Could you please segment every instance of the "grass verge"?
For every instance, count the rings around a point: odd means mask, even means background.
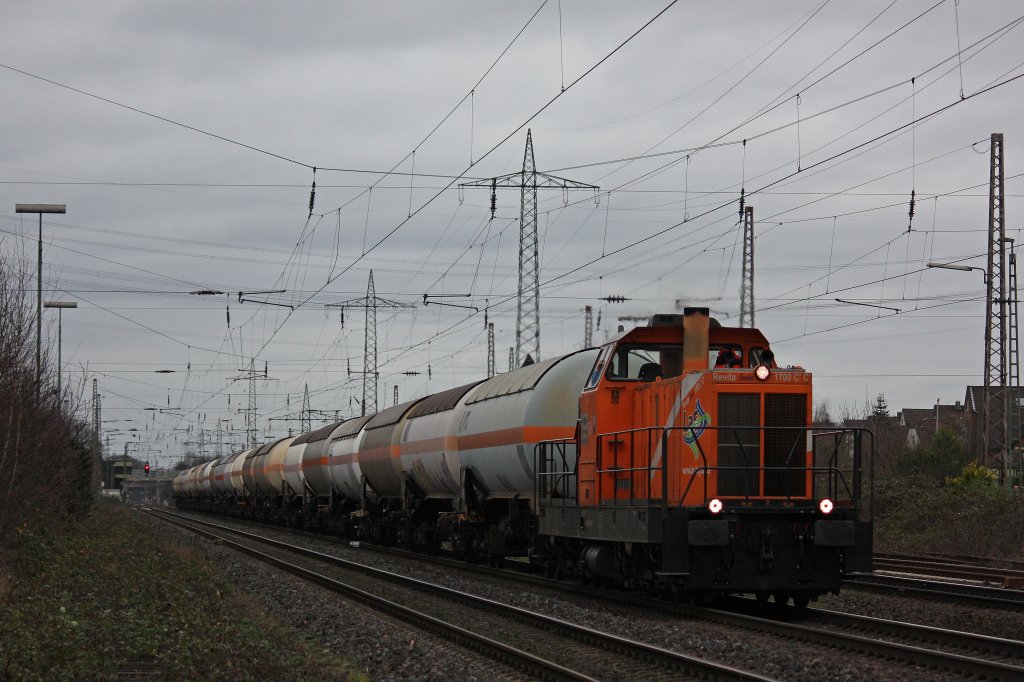
[[[0,679],[116,679],[142,670],[160,679],[322,679],[361,680],[356,664],[310,645],[285,626],[273,620],[245,595],[233,589],[231,584],[194,552],[165,533],[154,533],[140,515],[115,503],[100,500],[90,516],[60,535],[37,535],[28,528],[19,529],[18,543],[5,557],[0,582]]]

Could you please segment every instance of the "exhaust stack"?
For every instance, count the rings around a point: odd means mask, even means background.
[[[685,373],[704,371],[708,370],[709,348],[709,330],[710,326],[709,307],[688,307],[684,309],[683,322],[683,343],[684,369]]]

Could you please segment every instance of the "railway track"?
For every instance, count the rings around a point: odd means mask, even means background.
[[[992,607],[1018,610],[1024,607],[1024,591],[948,582],[901,576],[879,575],[871,575],[844,580],[844,589],[851,589],[885,593],[893,593],[932,598],[961,604],[967,607]]]
[[[1005,568],[1018,571],[1024,571],[1024,561],[1011,559],[962,555],[932,554],[905,554],[885,552],[876,552],[873,556],[877,559],[912,560],[939,562],[962,566],[976,566],[994,568]]]
[[[566,621],[342,559],[226,526],[162,511],[145,510],[154,515],[314,583],[465,646],[543,679],[568,680],[594,680],[609,672],[619,679],[638,678],[648,680],[709,679],[757,681],[766,682],[771,678],[583,627]],[[258,543],[298,555],[343,574],[343,580],[255,549],[250,543]],[[247,542],[232,541],[224,533],[240,536]]]
[[[873,562],[875,569],[932,576],[997,583],[1004,586],[1017,585],[1024,585],[1024,570],[997,566],[989,566],[952,561],[939,558],[911,557],[887,555],[881,555],[874,558]]]
[[[538,576],[459,562],[451,559],[432,557],[384,548],[372,547],[373,551],[402,555],[466,571],[470,571],[508,580],[584,595],[598,600],[617,601],[630,606],[671,613],[688,618],[696,618],[728,627],[773,634],[780,637],[928,667],[982,678],[1006,680],[1024,679],[1024,643],[1015,641],[818,609],[772,608],[767,610],[749,600],[728,600],[728,610],[699,607],[656,600],[632,593],[623,593],[545,579]],[[274,528],[283,532],[294,532],[286,529]]]

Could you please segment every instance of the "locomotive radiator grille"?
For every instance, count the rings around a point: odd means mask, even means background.
[[[805,463],[805,432],[800,428],[805,426],[807,417],[806,396],[798,394],[765,394],[764,399],[764,425],[769,428],[761,432],[761,395],[749,393],[737,394],[720,393],[718,397],[718,412],[721,425],[718,434],[718,495],[735,496],[801,497],[807,494]],[[770,427],[798,427],[791,429],[776,430]],[[760,477],[762,466],[764,471],[762,491]],[[762,432],[764,436],[762,462]]]
[[[799,428],[807,425],[807,396],[800,394],[765,394],[765,419],[768,427],[798,427],[794,429],[776,430],[769,429],[765,433],[765,496],[807,496],[805,463],[806,455],[806,433]]]
[[[718,471],[718,494],[724,496],[737,496],[758,495],[761,460],[760,445],[760,396],[756,394],[736,394],[720,393],[718,397],[718,411],[721,427],[718,433],[718,467],[738,467]]]

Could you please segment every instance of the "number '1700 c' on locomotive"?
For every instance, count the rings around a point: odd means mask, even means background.
[[[821,594],[837,591],[843,578],[871,570],[870,431],[812,427],[812,375],[800,367],[779,367],[765,337],[757,329],[722,327],[705,308],[687,308],[682,315],[655,315],[648,325],[621,332],[601,347],[525,365],[517,370],[234,454],[185,470],[173,482],[178,506],[310,527],[385,544],[403,544],[425,552],[445,546],[464,556],[498,563],[510,556],[524,556],[551,575],[610,583],[660,593],[702,597],[723,593],[748,593],[802,605]]]

